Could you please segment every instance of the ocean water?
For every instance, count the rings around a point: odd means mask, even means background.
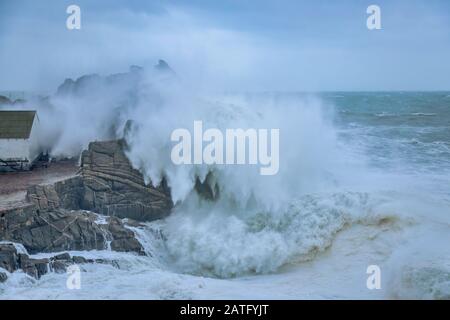
[[[81,265],[81,290],[71,290],[66,287],[67,274],[47,274],[37,281],[19,272],[12,274],[7,282],[0,285],[0,299],[347,299],[393,299],[397,298],[450,299],[450,141],[450,92],[394,92],[365,93],[332,92],[316,94],[290,93],[244,94],[226,94],[183,103],[193,111],[180,117],[172,116],[180,112],[179,99],[169,98],[163,109],[160,105],[150,108],[148,103],[128,111],[125,118],[134,118],[141,128],[128,138],[131,148],[128,157],[152,182],[167,177],[177,204],[170,217],[133,229],[148,253],[146,257],[108,251],[76,252],[71,254],[115,260],[115,265]],[[280,173],[272,177],[261,177],[254,168],[246,166],[225,167],[207,166],[176,167],[170,164],[170,129],[176,127],[189,127],[194,119],[202,119],[209,126],[220,128],[248,127],[280,129]],[[220,188],[220,198],[214,202],[206,201],[193,192],[196,176],[204,180],[209,172],[215,178],[208,182]],[[375,264],[381,269],[381,289],[367,289],[367,267]]]

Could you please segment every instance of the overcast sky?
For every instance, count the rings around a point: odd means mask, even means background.
[[[201,88],[223,91],[248,90],[252,91],[389,90],[450,90],[450,1],[412,0],[367,1],[363,0],[318,1],[282,0],[152,0],[148,1],[88,0],[55,1],[51,0],[0,0],[0,90],[28,90],[53,92],[66,77],[75,78],[87,73],[105,74],[126,71],[129,65],[153,66],[159,58],[165,59],[184,80]],[[69,31],[66,27],[66,7],[74,3],[81,7],[82,30]],[[371,3],[381,6],[382,30],[369,31],[366,26],[366,9]]]

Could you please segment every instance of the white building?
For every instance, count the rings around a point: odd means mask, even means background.
[[[38,118],[35,111],[6,111],[0,110],[0,171],[29,170],[35,161],[39,159],[40,153],[37,135]]]

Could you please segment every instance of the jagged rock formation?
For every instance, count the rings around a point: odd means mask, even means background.
[[[64,208],[74,210],[82,209],[81,203],[83,198],[84,186],[82,176],[78,176],[54,183],[53,185],[36,185],[27,189],[27,200],[34,204],[41,211],[57,209],[58,208]]]
[[[6,281],[7,279],[7,274],[4,272],[0,272],[0,283],[2,283]]]
[[[16,248],[11,244],[1,244],[0,247],[0,268],[7,270],[8,272],[12,272],[18,269],[19,264],[18,261],[19,257]]]
[[[122,222],[118,218],[127,218],[139,221],[150,221],[163,217],[169,213],[172,207],[169,189],[164,184],[157,188],[145,185],[142,175],[131,166],[123,150],[123,142],[118,141],[91,143],[88,150],[82,154],[81,175],[50,185],[39,185],[29,188],[27,194],[28,204],[16,208],[0,211],[0,239],[18,242],[24,245],[31,253],[40,252],[52,252],[64,250],[81,250],[104,249],[106,241],[111,241],[111,249],[118,251],[128,251],[141,252],[142,248],[135,238],[132,231],[125,228]],[[81,210],[87,210],[102,214],[110,217],[106,225],[100,225],[95,222],[98,218],[95,214]]]
[[[16,207],[0,210],[0,240],[22,244],[30,254],[45,252],[58,252],[70,250],[102,250],[110,248],[115,251],[144,253],[143,247],[136,238],[134,232],[126,226],[139,226],[138,221],[151,221],[167,215],[173,206],[170,195],[170,191],[165,183],[157,188],[146,185],[142,175],[132,167],[124,151],[125,146],[123,141],[107,141],[105,142],[93,142],[82,155],[80,171],[77,176],[49,185],[38,185],[30,187],[27,192],[27,202]],[[68,259],[34,259],[22,254],[18,254],[14,246],[0,244],[0,267],[10,272],[20,269],[32,276],[37,278],[50,271],[64,270],[67,264],[89,262],[80,257]],[[0,275],[0,281],[5,281],[6,275],[3,271]],[[128,218],[125,223],[121,218]]]
[[[30,204],[22,207],[7,210],[0,212],[0,239],[20,243],[32,254],[40,252],[58,252],[66,250],[101,250],[106,249],[109,243],[112,250],[119,251],[128,251],[143,254],[143,248],[135,238],[133,231],[126,228],[123,222],[119,219],[112,217],[105,219],[104,223],[98,223],[98,216],[92,213],[84,211],[71,211],[59,208],[50,210],[42,211],[34,204]]]
[[[18,252],[14,244],[10,243],[0,244],[0,267],[10,273],[21,270],[33,278],[38,279],[49,272],[62,273],[66,272],[68,266],[75,264],[95,263],[99,263],[103,264],[107,263],[114,265],[117,263],[114,261],[108,261],[100,259],[93,260],[84,258],[79,256],[70,256],[70,254],[66,253],[59,254],[50,258],[36,259],[32,258],[27,254]],[[0,272],[0,283],[6,281],[8,276],[6,272]]]
[[[142,174],[133,168],[124,152],[124,143],[121,139],[116,141],[96,142],[90,143],[88,150],[84,151],[81,158],[81,175],[50,185],[44,186],[40,185],[29,188],[27,195],[28,200],[33,203],[41,210],[53,210],[59,208],[74,210],[84,209],[109,216],[115,216],[121,218],[128,218],[139,221],[151,221],[166,216],[173,206],[170,195],[170,190],[164,182],[161,186],[156,188],[145,185]]]
[[[83,152],[81,160],[81,172],[84,184],[84,195],[81,207],[84,209],[100,213],[105,215],[116,216],[120,218],[130,218],[139,221],[150,221],[166,216],[170,211],[173,206],[170,195],[170,191],[164,182],[158,189],[151,186],[146,186],[142,174],[138,171],[133,169],[129,161],[124,152],[124,143],[121,139],[120,141],[98,142],[91,143],[88,150]]]

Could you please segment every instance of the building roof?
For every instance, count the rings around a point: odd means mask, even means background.
[[[0,139],[29,139],[31,131],[36,114],[36,111],[4,111],[0,110]]]

